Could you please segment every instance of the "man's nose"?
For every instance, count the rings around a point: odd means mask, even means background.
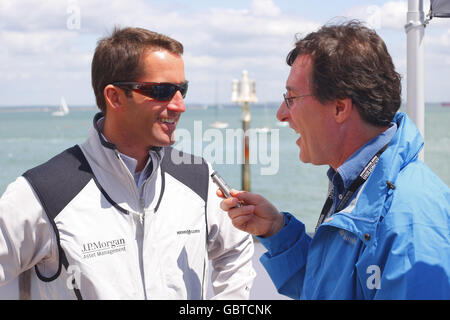
[[[177,91],[170,101],[169,100],[169,104],[167,106],[168,110],[176,112],[181,113],[185,112],[186,108],[185,106],[184,99],[182,96],[180,91]]]
[[[278,109],[276,115],[277,119],[281,122],[288,121],[289,110],[288,109],[284,100]]]

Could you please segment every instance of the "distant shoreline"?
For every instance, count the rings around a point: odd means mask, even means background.
[[[57,110],[60,108],[57,106],[52,106],[48,107],[44,106],[28,106],[20,107],[22,106],[10,107],[4,107],[0,106],[0,113],[5,112],[52,112]],[[71,110],[88,111],[94,110],[98,108],[97,107],[87,106],[71,106]]]
[[[0,113],[5,112],[52,112],[58,110],[59,106],[0,106]],[[210,108],[215,109],[217,105],[211,104],[188,103],[187,106],[190,110],[205,110]],[[278,102],[272,102],[270,103],[260,103],[252,104],[251,107],[255,109],[262,109],[267,107],[272,108],[278,108],[280,103]],[[97,106],[90,106],[82,105],[78,106],[70,106],[70,110],[86,111],[90,111],[97,110]],[[426,102],[424,107],[449,107],[449,102]],[[241,107],[236,104],[220,104],[219,107],[221,109],[237,109]],[[406,109],[406,104],[407,103],[403,102],[400,111],[402,109]]]

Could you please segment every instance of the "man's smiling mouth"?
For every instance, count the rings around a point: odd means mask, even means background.
[[[164,123],[170,124],[174,124],[176,123],[176,119],[174,118],[159,118],[158,121]]]

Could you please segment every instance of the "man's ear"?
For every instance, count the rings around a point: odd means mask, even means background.
[[[353,109],[353,106],[352,101],[349,97],[344,99],[339,99],[335,101],[335,104],[333,108],[334,114],[335,119],[337,123],[341,124],[345,122],[350,116]]]
[[[107,107],[108,109],[108,107],[113,110],[111,111],[117,112],[125,111],[124,110],[126,106],[126,97],[125,92],[113,85],[109,84],[104,89],[104,95]]]

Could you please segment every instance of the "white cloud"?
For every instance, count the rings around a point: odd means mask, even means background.
[[[398,29],[403,28],[406,23],[407,1],[391,1],[380,5],[363,5],[354,7],[347,11],[345,15],[352,18],[358,19],[367,23],[367,25],[374,29],[389,28]]]
[[[406,22],[407,2],[403,1],[399,2],[389,2],[383,5],[380,10],[381,12],[381,28],[398,28],[403,29]]]
[[[59,97],[57,90],[63,90],[65,85],[79,103],[93,103],[90,81],[90,63],[97,40],[111,31],[114,25],[125,26],[137,26],[167,34],[182,42],[185,47],[185,57],[187,74],[191,82],[189,100],[194,101],[211,100],[213,95],[206,97],[204,93],[214,91],[214,81],[222,83],[219,96],[228,99],[231,79],[240,76],[242,69],[247,69],[251,75],[256,80],[260,101],[278,100],[283,88],[288,69],[284,61],[287,53],[293,46],[296,34],[304,35],[320,27],[319,23],[310,18],[304,5],[297,11],[283,11],[280,0],[252,0],[248,7],[232,8],[204,7],[186,10],[190,2],[177,1],[121,0],[0,0],[0,72],[8,76],[0,78],[3,104],[20,104],[22,99],[38,102],[53,95]],[[405,38],[403,28],[406,21],[406,1],[389,1],[376,6],[360,6],[344,11],[346,18],[358,18],[379,25],[380,34],[384,36],[397,65],[403,68],[405,55],[404,46]],[[448,30],[449,23],[433,19],[426,31],[427,57],[440,55],[442,61],[448,61],[450,34]],[[13,96],[7,86],[6,78],[37,82],[43,79],[60,78],[68,80],[59,84],[57,88],[35,97]],[[78,6],[80,15],[80,29],[70,29],[66,26],[71,13],[67,11],[70,6]],[[333,0],[324,5],[340,7]],[[446,31],[434,34],[437,29]],[[202,87],[196,87],[196,83],[201,83]],[[337,8],[336,15],[342,13]]]
[[[69,43],[75,36],[73,33],[62,31],[30,31],[26,32],[20,31],[6,31],[0,32],[0,39],[1,43],[5,44],[4,50],[8,50],[8,52],[14,55],[17,54],[31,55],[38,54],[53,54]]]
[[[251,9],[252,13],[257,16],[279,16],[281,13],[281,9],[275,5],[273,1],[271,0],[253,0],[252,2]]]
[[[317,28],[318,24],[298,17],[283,15],[280,8],[271,0],[254,0],[248,9],[229,9],[208,8],[185,15],[178,6],[163,5],[142,0],[130,0],[126,2],[119,0],[104,0],[96,1],[78,0],[60,1],[56,0],[46,1],[45,5],[35,0],[2,1],[0,17],[4,31],[0,35],[0,39],[7,46],[10,56],[0,55],[3,65],[15,66],[14,70],[9,72],[10,77],[21,78],[26,74],[29,79],[53,76],[63,73],[67,79],[78,79],[83,72],[88,75],[90,71],[90,60],[95,43],[92,43],[92,35],[98,38],[108,33],[114,25],[125,26],[139,26],[167,34],[181,41],[185,46],[186,67],[193,77],[191,81],[195,83],[197,77],[200,81],[220,77],[219,81],[226,82],[239,75],[244,67],[253,73],[255,78],[266,78],[266,72],[276,72],[269,78],[280,83],[282,88],[284,79],[276,74],[285,69],[284,57],[292,46],[294,41],[294,34],[298,32],[307,33]],[[80,20],[80,30],[71,30],[66,27],[71,13],[67,11],[70,6],[79,6]],[[31,60],[19,62],[15,54],[33,56]],[[90,45],[76,46],[90,36]],[[34,9],[29,12],[23,11],[23,5]],[[203,95],[191,96],[195,100],[201,100]],[[84,93],[76,95],[92,97]],[[220,96],[227,96],[224,91]]]
[[[450,30],[446,30],[445,32],[439,33],[437,34],[435,33],[432,35],[425,37],[425,42],[426,46],[430,45],[433,46],[437,46],[443,49],[450,49]],[[426,32],[430,31],[431,27],[426,30]]]
[[[218,65],[220,60],[214,56],[203,55],[199,55],[195,56],[189,53],[184,54],[185,65],[189,66],[189,68],[209,68],[214,67]]]

